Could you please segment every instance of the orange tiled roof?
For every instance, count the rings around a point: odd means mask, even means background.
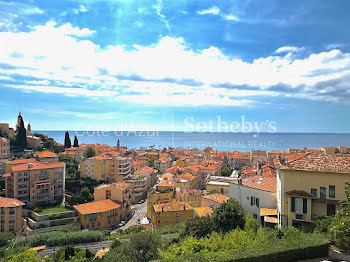
[[[264,216],[277,215],[277,210],[275,209],[265,208],[261,208],[260,211],[260,216]]]
[[[122,206],[109,199],[105,200],[102,200],[88,203],[79,205],[75,205],[73,206],[81,215],[88,214],[97,213],[111,211],[109,210],[117,209],[121,207]]]
[[[196,212],[200,217],[209,216],[213,213],[213,210],[209,207],[195,207],[194,209]]]
[[[216,194],[212,194],[208,195],[202,197],[208,199],[209,199],[218,203],[222,203],[227,201],[230,198],[226,196],[221,194],[215,193]]]
[[[17,207],[25,205],[24,203],[19,200],[12,198],[8,198],[0,197],[0,207]]]
[[[17,159],[12,161],[8,161],[7,164],[10,165],[16,165],[30,163],[35,163],[38,161],[34,158],[29,158],[31,159]]]
[[[309,153],[302,157],[297,159],[286,161],[279,169],[286,170],[290,170],[311,171],[322,172],[339,173],[343,173],[350,174],[350,163],[342,158],[324,154],[313,154]]]
[[[174,187],[174,182],[171,180],[164,180],[160,182],[159,182],[157,186],[160,187],[172,187],[170,188]]]
[[[196,177],[190,173],[187,173],[180,175],[176,178],[178,178],[178,180],[184,179],[182,180],[194,180]]]
[[[15,171],[23,171],[34,170],[47,169],[64,167],[65,163],[63,162],[54,162],[46,163],[36,162],[32,162],[33,166],[31,168],[28,162],[28,164],[19,165],[12,167],[12,170]]]
[[[41,157],[53,157],[57,156],[54,152],[46,151],[41,151],[43,152],[39,152],[33,155],[36,157],[36,156]]]
[[[186,210],[194,210],[193,207],[188,204],[184,202],[172,202],[174,203],[157,204],[153,205],[155,212],[170,212]]]

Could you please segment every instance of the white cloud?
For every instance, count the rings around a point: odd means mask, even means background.
[[[296,58],[292,53],[302,49],[295,47],[282,47],[276,50],[277,55],[259,58],[249,62],[227,56],[218,48],[213,46],[200,50],[194,50],[181,38],[164,37],[158,42],[148,46],[134,45],[132,50],[127,46],[117,45],[102,48],[93,42],[80,37],[92,35],[94,31],[87,28],[81,29],[70,24],[60,25],[49,21],[46,25],[34,27],[32,32],[0,32],[0,80],[4,86],[18,89],[22,91],[50,93],[73,96],[82,96],[92,99],[96,98],[110,100],[153,105],[176,106],[190,105],[195,106],[211,105],[234,106],[253,106],[260,97],[297,97],[305,99],[350,103],[350,53],[344,53],[339,50],[333,50]]]
[[[229,21],[233,21],[238,22],[241,20],[235,15],[233,14],[223,14],[220,9],[216,6],[210,7],[212,8],[197,11],[197,14],[202,15],[214,15],[219,16],[225,20]]]
[[[279,54],[282,53],[297,53],[302,51],[305,49],[302,47],[286,46],[282,47],[281,47],[276,50],[275,49],[275,53]]]
[[[225,20],[234,21],[238,22],[239,21],[241,20],[236,16],[232,14],[229,15],[225,15],[223,16]]]
[[[216,6],[215,6],[211,7],[211,8],[198,11],[197,10],[197,14],[202,15],[212,14],[213,15],[218,15],[220,13],[220,9]]]

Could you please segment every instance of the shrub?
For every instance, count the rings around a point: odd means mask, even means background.
[[[202,238],[207,236],[211,234],[214,230],[214,225],[212,220],[211,217],[196,217],[196,218],[189,220],[188,219],[185,223],[185,230],[184,234],[192,236],[198,238]]]
[[[58,246],[83,243],[96,242],[102,241],[104,238],[102,231],[93,231],[83,232],[85,231],[67,232],[55,231],[53,232],[42,233],[30,236],[26,238],[22,237],[16,241],[15,246],[23,246],[27,245],[33,247],[43,245],[50,246]]]
[[[235,199],[229,199],[214,210],[212,217],[214,225],[214,227],[217,232],[221,232],[226,233],[237,228],[239,228],[244,229],[245,221],[245,213],[242,208],[239,204]]]
[[[13,233],[5,232],[0,232],[0,247],[4,247],[8,245],[9,241],[10,241],[15,238],[15,235]]]
[[[318,217],[315,222],[315,227],[314,231],[317,232],[323,233],[327,233],[333,225],[334,221],[334,217],[332,216],[320,216],[322,217]]]

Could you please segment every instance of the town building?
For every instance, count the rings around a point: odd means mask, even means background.
[[[13,165],[11,171],[4,175],[5,179],[5,193],[6,197],[15,198],[23,202],[30,207],[32,207],[39,203],[48,202],[53,200],[62,201],[64,200],[65,188],[65,162],[52,162],[48,163],[34,162],[17,165]]]
[[[214,194],[206,195],[202,196],[202,207],[208,207],[214,210],[214,209],[218,207],[223,203],[227,201],[230,198],[226,196],[221,194],[216,193]]]
[[[42,144],[41,138],[31,135],[27,135],[26,140],[27,138],[27,144],[33,148],[40,147],[42,147],[43,142]]]
[[[243,210],[251,215],[260,224],[264,224],[264,216],[261,216],[261,209],[264,208],[276,209],[276,176],[262,176],[255,174],[256,175],[251,175],[235,181],[230,181],[229,192],[229,197],[235,199],[242,206]]]
[[[107,200],[102,200],[74,206],[74,210],[75,209],[79,218],[80,226],[81,224],[81,229],[96,230],[110,229],[112,227],[116,225],[121,221],[122,213],[121,205],[109,199],[105,199]]]
[[[350,165],[349,161],[343,158],[325,154],[317,154],[309,153],[289,157],[281,160],[281,165],[277,172],[277,187],[276,192],[278,219],[279,225],[286,226],[296,226],[303,225],[307,226],[321,216],[331,216],[336,214],[340,208],[340,201],[345,200],[346,196],[344,188],[345,183],[350,181]]]
[[[194,208],[184,202],[177,202],[173,203],[157,204],[153,205],[151,213],[151,220],[154,226],[157,227],[161,227],[175,224],[184,221],[194,218],[195,215]]]
[[[129,215],[132,202],[133,191],[133,187],[132,184],[120,182],[115,182],[110,184],[106,184],[98,185],[100,186],[94,188],[94,201],[97,201],[109,199],[112,200],[117,203],[120,204],[121,208],[121,218],[123,219]]]
[[[8,198],[0,197],[0,232],[12,232],[16,234],[17,235],[23,234],[25,232],[24,227],[24,221],[22,217],[22,208],[25,204],[23,202],[13,198]]]
[[[35,153],[34,156],[37,160],[37,161],[42,162],[57,162],[58,160],[58,155],[53,152],[47,151],[43,151],[41,152]]]
[[[9,159],[10,157],[10,140],[7,139],[3,137],[0,137],[0,159]]]
[[[229,184],[228,182],[216,181],[208,181],[207,184],[206,188],[207,192],[214,192],[219,193],[224,195],[229,196]]]

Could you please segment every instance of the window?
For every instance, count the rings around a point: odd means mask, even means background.
[[[320,187],[320,199],[326,199],[326,188],[324,187]]]
[[[259,198],[251,197],[251,206],[256,205],[258,208],[259,206]]]
[[[327,207],[327,216],[334,216],[336,213],[336,209],[335,205],[328,204]]]
[[[335,198],[335,186],[333,185],[329,185],[329,198]]]
[[[299,198],[292,197],[291,200],[291,212],[293,212],[297,214],[306,214],[307,212],[307,199]]]
[[[253,214],[253,218],[256,219],[258,218],[257,214]]]
[[[318,197],[317,190],[317,189],[312,188],[311,190],[311,194],[315,197],[313,198],[316,198]]]

